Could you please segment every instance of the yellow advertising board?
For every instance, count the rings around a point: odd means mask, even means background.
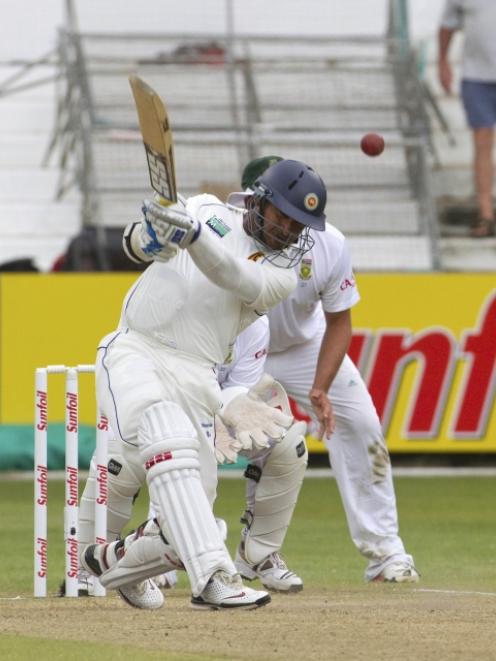
[[[496,452],[496,414],[494,410],[496,381],[496,274],[465,274],[360,274],[357,279],[362,300],[353,311],[354,334],[349,353],[364,375],[383,425],[388,447],[393,452],[466,452],[473,453]],[[321,444],[311,443],[312,449],[321,449]]]
[[[115,328],[118,323],[123,296],[138,274],[1,274],[0,279],[0,424],[19,424],[32,423],[34,407],[34,371],[36,367],[58,364],[73,365],[94,363],[98,341],[108,332]],[[94,375],[81,375],[80,380],[81,401],[80,405],[81,423],[92,424],[95,419]],[[64,421],[64,388],[62,375],[51,375],[49,379],[49,418],[54,421]]]
[[[359,274],[357,280],[362,299],[353,311],[354,336],[349,353],[364,375],[382,421],[389,449],[393,452],[458,452],[471,453],[496,452],[496,414],[494,410],[496,383],[496,274],[465,274]],[[117,325],[123,296],[138,274],[5,274],[0,277],[0,424],[32,424],[34,401],[33,395],[34,369],[38,366],[63,363],[69,365],[93,362],[98,340]],[[92,376],[87,376],[81,386],[81,422],[93,422],[95,409]],[[63,420],[63,386],[54,375],[49,415],[53,419]],[[312,451],[322,451],[322,444],[311,440]]]

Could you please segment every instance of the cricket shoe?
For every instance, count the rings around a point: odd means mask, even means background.
[[[289,569],[282,557],[278,552],[274,552],[256,565],[250,565],[244,557],[242,544],[238,548],[235,560],[235,565],[242,577],[250,581],[256,578],[260,579],[265,588],[279,592],[293,593],[303,590],[303,583],[302,579]]]
[[[118,594],[131,606],[142,609],[159,609],[164,603],[165,599],[161,591],[151,579],[147,579],[138,583],[122,586],[117,589]],[[107,553],[108,545],[92,544],[85,547],[81,554],[80,561],[84,568],[91,574],[98,577],[109,568]]]
[[[157,609],[162,607],[165,601],[164,596],[152,579],[147,579],[133,585],[128,585],[118,588],[117,591],[123,600],[131,606],[137,608],[151,610]]]
[[[210,579],[202,593],[197,597],[192,596],[191,603],[191,608],[205,610],[237,609],[251,610],[264,606],[271,601],[270,595],[264,591],[257,591],[244,586],[239,574],[229,575],[226,571],[218,570]]]
[[[405,562],[397,561],[399,562],[393,562],[386,566],[377,576],[372,579],[372,582],[401,583],[416,583],[420,580],[420,575],[412,564]]]

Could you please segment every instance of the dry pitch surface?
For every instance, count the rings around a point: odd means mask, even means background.
[[[307,661],[318,659],[414,661],[496,660],[496,592],[430,591],[419,586],[368,585],[355,590],[322,591],[306,590],[296,595],[275,595],[267,607],[247,612],[200,612],[189,609],[189,594],[183,589],[168,592],[165,607],[155,612],[132,609],[113,594],[105,599],[62,599],[53,597],[43,600],[28,598],[0,601],[0,633],[76,643],[80,641],[122,646],[134,651],[137,659],[149,652],[165,659],[303,659]],[[15,638],[9,641],[14,655],[7,658],[25,658],[15,656]]]

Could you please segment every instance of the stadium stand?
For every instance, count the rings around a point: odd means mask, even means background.
[[[38,75],[55,71],[58,94],[54,119],[46,90],[40,85],[29,91],[31,71],[27,71],[23,83],[28,91],[15,96],[7,94],[12,87],[0,82],[0,114],[30,114],[30,135],[1,135],[0,166],[0,214],[18,219],[15,225],[5,224],[0,247],[0,262],[15,256],[33,258],[42,270],[49,270],[72,239],[88,246],[88,237],[101,248],[94,254],[94,269],[112,268],[113,261],[106,260],[107,249],[116,252],[117,229],[136,216],[139,200],[150,194],[143,151],[127,75],[136,72],[157,89],[167,104],[174,132],[177,176],[182,194],[210,191],[222,197],[239,186],[239,175],[247,160],[268,152],[298,158],[315,165],[329,186],[328,218],[349,237],[357,270],[404,270],[421,271],[464,266],[458,260],[465,247],[464,237],[451,236],[451,227],[437,224],[436,196],[445,195],[442,179],[433,171],[439,158],[431,131],[432,121],[426,107],[426,87],[409,42],[404,16],[393,10],[403,3],[392,2],[388,31],[381,37],[307,37],[213,33],[114,33],[78,31],[73,11],[68,13],[65,26],[59,33],[57,52],[38,64]],[[370,129],[383,134],[387,148],[379,158],[367,158],[359,150],[360,137]],[[78,264],[77,251],[70,254],[74,268],[92,268],[87,259]],[[452,240],[463,243],[457,253]],[[44,163],[43,171],[33,164]]]

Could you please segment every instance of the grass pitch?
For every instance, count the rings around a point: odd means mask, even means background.
[[[289,566],[305,580],[304,592],[294,595],[276,595],[270,605],[260,611],[231,613],[197,613],[190,610],[187,578],[182,574],[177,589],[168,593],[166,607],[154,613],[132,610],[113,594],[104,599],[59,599],[54,596],[63,575],[63,481],[49,481],[49,599],[33,599],[33,490],[31,481],[0,481],[0,517],[3,533],[0,537],[0,658],[7,660],[72,658],[113,659],[233,659],[264,658],[323,659],[332,657],[346,659],[419,659],[434,660],[495,659],[496,639],[494,620],[496,613],[496,480],[490,477],[450,478],[397,478],[395,482],[400,522],[400,533],[422,576],[420,584],[412,586],[370,585],[363,582],[364,561],[351,542],[336,484],[333,479],[306,478],[283,551]],[[240,479],[221,479],[216,514],[226,520],[229,529],[228,546],[234,554],[240,533],[239,517],[243,510],[244,481]],[[143,494],[137,502],[131,527],[146,519],[147,501]]]

